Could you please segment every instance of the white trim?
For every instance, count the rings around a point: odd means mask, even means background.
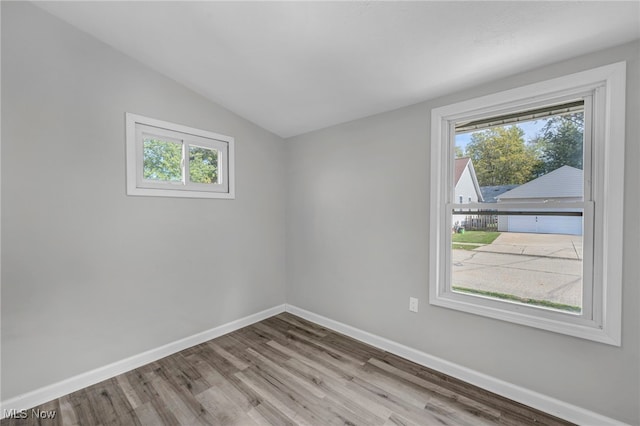
[[[125,116],[126,134],[126,173],[127,195],[142,196],[235,199],[235,139],[229,136],[143,116],[127,112]],[[222,183],[202,185],[189,182],[188,176],[183,176],[183,181],[179,188],[175,183],[165,182],[156,182],[142,181],[142,129],[148,130],[153,129],[159,134],[182,141],[184,151],[187,145],[202,146],[219,151],[218,177]]]
[[[219,326],[170,343],[93,370],[84,373],[24,394],[0,402],[0,418],[3,418],[5,411],[13,409],[19,410],[31,408],[108,379],[194,346],[237,330],[283,312],[286,305],[282,304]]]
[[[431,112],[431,166],[429,304],[507,321],[617,346],[621,345],[623,207],[624,171],[626,63],[620,62],[585,71],[489,95],[435,108]],[[593,110],[592,135],[587,135],[585,141],[591,141],[591,151],[586,155],[587,164],[592,163],[591,173],[585,172],[585,190],[589,190],[589,179],[593,178],[590,194],[585,193],[585,201],[595,201],[595,212],[585,208],[584,237],[584,291],[589,293],[582,302],[589,302],[580,315],[562,313],[544,308],[538,308],[492,299],[455,293],[450,289],[451,273],[450,251],[451,206],[458,207],[453,199],[452,166],[455,121],[484,118],[509,112],[524,111],[541,105],[593,96]],[[476,204],[469,204],[459,208],[473,208]],[[591,117],[586,113],[586,121]],[[585,150],[590,148],[586,143]]]
[[[585,426],[604,426],[609,425],[622,426],[627,424],[591,411],[493,377],[466,367],[462,366],[365,331],[289,304],[285,304],[285,311],[378,348],[471,384],[552,415]]]

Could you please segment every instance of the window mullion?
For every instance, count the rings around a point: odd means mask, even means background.
[[[189,173],[189,147],[187,141],[183,139],[182,148],[182,165],[183,181],[183,185],[189,186],[190,182]]]
[[[446,130],[447,145],[446,156],[443,160],[443,165],[447,165],[450,167],[444,167],[447,171],[446,182],[448,190],[445,196],[445,203],[455,203],[455,191],[454,178],[455,168],[454,164],[456,155],[455,154],[455,147],[456,125],[455,121],[449,121]]]
[[[585,96],[584,112],[583,114],[584,120],[583,143],[583,160],[584,182],[584,199],[589,201],[594,199],[593,184],[595,177],[593,167],[594,150],[592,140],[593,142],[595,128],[594,127],[594,122],[593,95]]]
[[[141,127],[136,127],[135,130],[135,165],[136,185],[140,186],[142,184],[144,175],[143,171],[144,167],[144,158],[143,151],[144,153],[143,131]]]
[[[538,209],[544,211],[562,211],[568,209],[584,209],[588,202],[589,201],[573,201],[561,202],[551,201],[547,202],[543,200],[539,202],[528,202],[524,203],[512,202],[488,203],[447,203],[447,210],[473,210],[489,210],[502,211],[511,210],[515,211],[522,210]]]

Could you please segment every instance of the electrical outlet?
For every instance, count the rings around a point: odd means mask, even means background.
[[[409,310],[412,312],[418,312],[418,299],[413,297],[410,297],[409,306]]]

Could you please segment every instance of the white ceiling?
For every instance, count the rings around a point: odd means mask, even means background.
[[[561,60],[640,38],[640,2],[513,1],[508,2],[460,1],[436,2],[50,2],[36,3],[42,8],[245,118],[283,137],[287,137],[415,103]]]

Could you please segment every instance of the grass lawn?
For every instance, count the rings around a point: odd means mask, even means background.
[[[479,295],[494,298],[512,301],[532,305],[545,307],[560,310],[579,313],[582,309],[578,306],[569,305],[545,300],[540,300],[520,297],[514,295],[468,288],[453,286],[453,290],[455,291]]]
[[[490,244],[500,235],[500,232],[480,231],[467,231],[464,233],[456,233],[452,235],[452,242],[465,243]],[[455,247],[455,243],[454,248],[463,248],[461,247]],[[456,246],[462,246],[461,244]]]

